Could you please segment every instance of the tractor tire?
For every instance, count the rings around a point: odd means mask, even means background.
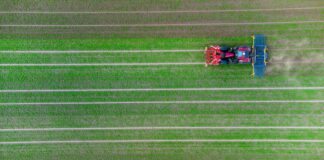
[[[221,63],[219,64],[228,64],[228,60],[221,60]]]
[[[220,49],[222,52],[228,52],[230,49],[230,47],[226,46],[221,46]]]

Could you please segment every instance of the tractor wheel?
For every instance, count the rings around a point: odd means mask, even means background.
[[[228,60],[221,60],[221,63],[219,64],[229,64]]]
[[[227,52],[231,49],[227,46],[221,46],[220,49],[222,52]]]

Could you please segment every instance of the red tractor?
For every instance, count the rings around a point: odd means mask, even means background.
[[[210,65],[229,64],[235,64],[239,63],[242,64],[247,63],[251,63],[251,48],[246,46],[242,46],[236,47],[231,48],[226,46],[211,46],[205,49],[206,61],[206,65]]]
[[[267,63],[269,58],[267,50],[266,39],[266,37],[262,34],[255,34],[257,35],[252,35],[253,44],[250,48],[250,46],[240,46],[231,48],[226,46],[217,46],[219,45],[214,46],[206,47],[205,51],[206,65],[206,66],[210,65],[229,64],[252,64],[253,71],[253,75],[256,77],[264,77]]]

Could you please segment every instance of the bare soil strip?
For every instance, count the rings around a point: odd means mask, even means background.
[[[317,10],[324,9],[324,7],[300,7],[296,8],[273,8],[253,9],[237,9],[217,10],[174,10],[146,11],[1,11],[0,14],[161,14],[180,13],[214,13],[235,12],[263,12],[268,11],[266,12],[277,11],[284,11],[305,10]]]
[[[105,127],[85,128],[20,128],[4,129],[0,129],[0,132],[6,132],[27,131],[83,131],[104,130],[235,130],[258,129],[256,130],[262,129],[260,130],[275,129],[283,130],[290,129],[297,129],[318,130],[323,130],[324,126],[225,126],[211,127],[213,126],[207,127],[209,126],[201,127],[181,126],[165,126],[161,127]]]
[[[198,100],[196,101],[128,101],[110,102],[106,101],[96,102],[16,102],[0,103],[0,106],[29,106],[50,105],[107,105],[122,104],[126,105],[127,104],[233,104],[250,103],[254,103],[258,104],[265,103],[324,103],[324,100],[239,100],[229,101],[231,100],[225,101],[213,101],[215,100],[207,101],[202,101]]]
[[[83,27],[181,27],[202,26],[238,26],[259,25],[270,25],[291,24],[298,24],[319,23],[324,23],[324,21],[320,20],[316,21],[292,21],[272,22],[248,22],[228,23],[176,23],[146,24],[0,24],[0,27],[21,27],[42,28],[58,28]]]
[[[0,145],[12,145],[33,144],[71,144],[90,143],[237,143],[241,142],[246,143],[295,143],[324,143],[324,140],[308,139],[149,139],[151,140],[145,139],[139,139],[137,140],[69,140],[41,141],[20,141],[4,142],[0,142]]]
[[[62,92],[140,92],[161,91],[249,91],[253,90],[260,91],[267,90],[265,91],[274,90],[324,90],[324,87],[316,86],[318,87],[252,87],[232,88],[125,88],[117,89],[119,88],[111,89],[40,89],[20,90],[0,90],[0,93],[43,93]]]

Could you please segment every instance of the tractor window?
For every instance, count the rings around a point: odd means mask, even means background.
[[[237,57],[241,57],[245,55],[245,52],[239,51],[237,53]]]

